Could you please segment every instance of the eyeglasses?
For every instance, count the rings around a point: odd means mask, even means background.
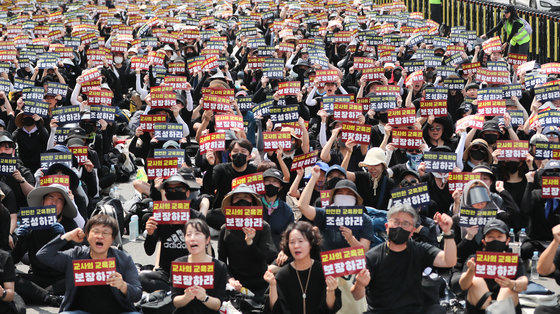
[[[442,127],[430,127],[429,130],[432,131],[441,131],[442,129]]]
[[[405,229],[408,229],[412,227],[413,225],[413,224],[407,221],[399,221],[398,219],[392,218],[388,221],[392,224],[397,227],[401,227]]]
[[[409,150],[407,151],[411,154],[422,154],[422,151],[420,150]]]
[[[91,234],[92,232],[94,236],[96,236],[100,234],[105,238],[111,237],[112,235],[112,233],[111,232],[107,232],[98,230],[91,230]]]

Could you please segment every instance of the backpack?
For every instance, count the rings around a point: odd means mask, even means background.
[[[118,234],[114,237],[113,245],[116,245],[121,250],[123,242],[122,239],[122,234],[124,234],[124,220],[123,209],[122,204],[120,200],[112,198],[108,196],[100,200],[97,204],[90,217],[100,214],[104,214],[108,215],[112,217],[117,221],[119,229],[118,230]]]

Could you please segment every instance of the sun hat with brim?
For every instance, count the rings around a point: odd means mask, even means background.
[[[489,164],[492,164],[493,160],[492,152],[491,152],[488,144],[485,140],[481,139],[474,139],[469,146],[465,151],[463,156],[463,160],[466,161],[470,158],[470,152],[473,148],[475,146],[479,146],[483,147],[486,150],[487,154],[487,158],[483,161]]]
[[[274,178],[278,180],[282,183],[286,183],[288,182],[284,181],[282,172],[279,170],[275,168],[270,168],[266,170],[265,170],[262,176],[263,176],[263,180],[268,177],[270,177]]]
[[[68,194],[68,190],[65,186],[58,184],[54,184],[47,186],[41,186],[34,189],[27,195],[27,202],[30,207],[38,207],[43,206],[43,198],[48,194],[57,192],[62,194],[65,199],[65,204],[62,211],[62,216],[72,219],[77,216],[77,209],[74,204],[74,203],[70,198]]]
[[[536,145],[537,142],[549,142],[548,138],[543,134],[534,134],[530,139],[529,144],[532,145]]]
[[[381,164],[387,165],[386,162],[386,155],[385,151],[378,147],[374,147],[369,150],[368,151],[363,161],[359,163],[359,166],[362,167],[369,166],[373,166]]]
[[[506,224],[506,223],[499,219],[494,219],[489,222],[484,226],[483,231],[483,235],[485,235],[491,231],[496,230],[500,232],[509,236],[508,232],[508,228]]]
[[[491,168],[486,164],[482,164],[475,166],[472,170],[473,173],[483,173],[487,174],[491,176],[493,181],[496,181],[496,177]]]
[[[69,133],[66,139],[67,141],[73,138],[76,138],[87,139],[88,137],[85,130],[83,128],[79,127],[74,127],[69,130]]]
[[[363,203],[363,199],[357,191],[357,188],[354,182],[351,181],[346,179],[345,179],[338,181],[335,186],[334,189],[331,190],[330,195],[330,204],[333,204],[334,197],[337,191],[338,191],[342,189],[346,189],[350,190],[355,194],[356,198],[356,205],[362,205]]]
[[[183,184],[187,186],[187,188],[191,188],[190,187],[188,183],[183,177],[182,175],[177,174],[171,176],[164,181],[163,184],[164,190],[166,186],[166,185],[172,183],[179,183]]]
[[[168,149],[166,148],[172,147],[176,149],[180,149],[180,144],[173,140],[169,140],[165,142],[162,147],[164,149]]]
[[[189,187],[189,189],[193,190],[197,190],[201,188],[201,185],[197,182],[192,168],[181,168],[178,172],[183,178],[187,183]]]
[[[221,207],[222,211],[227,207],[233,206],[232,201],[234,193],[235,194],[245,193],[250,194],[253,200],[254,206],[262,206],[262,203],[260,197],[252,188],[245,184],[241,184],[238,186],[233,190],[228,193],[224,198],[222,202]]]
[[[68,140],[66,144],[67,147],[82,146],[84,146],[85,145],[84,140],[80,138],[75,137],[68,139]]]
[[[560,161],[558,160],[549,160],[546,165],[545,164],[544,170],[549,170],[560,169]]]
[[[17,128],[19,128],[23,127],[23,119],[28,116],[28,117],[32,117],[33,115],[23,112],[19,112],[21,113],[18,113],[15,119],[15,123]],[[41,122],[39,123],[43,123],[43,118],[41,117],[39,121]]]
[[[291,136],[299,140],[303,139],[302,138],[302,135],[298,135],[295,131],[295,129],[291,127],[282,127],[281,132],[289,132]]]

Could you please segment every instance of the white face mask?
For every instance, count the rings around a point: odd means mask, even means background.
[[[346,195],[338,194],[334,196],[334,200],[333,205],[338,206],[352,206],[356,205],[356,197],[352,195]]]
[[[435,172],[433,173],[434,177],[442,179],[442,182],[445,184],[446,183],[448,179],[449,173],[437,173]]]
[[[117,64],[121,64],[123,62],[124,58],[120,56],[116,56],[115,58],[114,56],[114,62]]]

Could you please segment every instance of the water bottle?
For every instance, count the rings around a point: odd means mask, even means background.
[[[137,215],[133,215],[131,218],[129,225],[129,241],[133,242],[137,240],[138,236],[138,232],[139,228],[138,223],[138,217]]]
[[[538,252],[539,251],[534,251],[533,254],[533,256],[531,260],[531,271],[530,278],[533,282],[534,281],[539,279],[539,275],[537,271],[538,257],[539,259]]]
[[[118,189],[117,186],[112,186],[110,190],[109,195],[112,199],[119,199]]]
[[[527,236],[525,228],[522,228],[519,234],[519,245],[521,246],[523,243],[527,238]]]
[[[513,253],[514,253],[518,254],[520,250],[519,249],[519,242],[518,244],[515,240],[515,236],[514,229],[512,228],[510,228],[509,235],[510,238],[509,247]]]

